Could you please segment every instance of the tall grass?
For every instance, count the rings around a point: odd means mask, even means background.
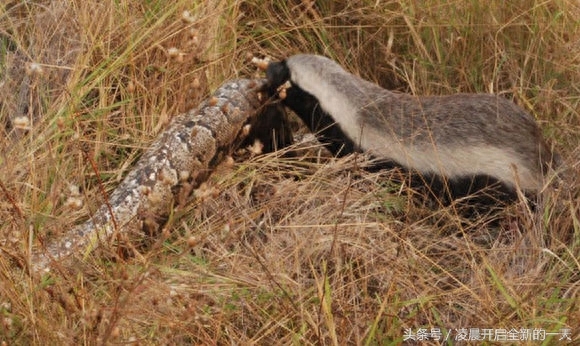
[[[0,318],[0,340],[7,344],[98,344],[135,342],[141,344],[401,344],[405,330],[438,329],[455,337],[459,328],[571,330],[573,340],[580,340],[578,304],[580,262],[579,161],[580,9],[574,0],[524,1],[341,1],[155,1],[14,1],[0,8],[0,75],[3,79],[0,124],[13,124],[22,79],[29,78],[29,101],[35,105],[30,129],[14,137],[10,125],[0,140]],[[513,100],[536,117],[549,141],[561,152],[571,172],[565,186],[546,195],[546,201],[533,213],[520,204],[507,209],[500,225],[459,218],[452,208],[430,209],[417,204],[388,179],[390,172],[367,173],[361,170],[362,158],[329,159],[316,155],[320,148],[309,148],[307,157],[288,158],[278,153],[241,160],[232,167],[221,167],[210,179],[205,196],[175,210],[161,234],[148,237],[132,236],[125,246],[107,245],[73,268],[56,272],[39,280],[29,278],[22,268],[32,246],[39,247],[38,238],[48,241],[88,217],[105,200],[99,185],[111,192],[146,147],[174,115],[191,108],[225,80],[257,74],[246,58],[250,54],[281,58],[299,52],[321,53],[336,59],[349,70],[389,88],[419,95],[435,95],[459,92],[494,92]],[[44,73],[25,75],[31,63],[40,63]],[[543,344],[555,344],[560,335],[548,335]],[[82,207],[69,202],[80,193]],[[437,344],[433,339],[417,343]]]

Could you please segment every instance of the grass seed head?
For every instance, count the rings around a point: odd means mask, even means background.
[[[181,18],[184,23],[189,24],[195,23],[196,20],[189,10],[184,10],[181,15]]]
[[[29,117],[25,116],[18,116],[12,119],[12,124],[14,128],[20,129],[24,129],[26,130],[31,129],[31,126]]]
[[[270,62],[270,59],[268,58],[260,58],[254,57],[251,59],[251,63],[255,65],[260,71],[266,71],[268,66]]]
[[[30,76],[42,76],[44,73],[44,69],[42,65],[36,62],[26,63],[25,70],[26,74]]]

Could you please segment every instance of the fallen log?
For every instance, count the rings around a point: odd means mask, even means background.
[[[272,129],[264,129],[262,122],[255,128],[261,128],[259,133],[250,133],[249,129],[256,121],[261,112],[278,112],[277,106],[265,106],[260,94],[263,81],[241,79],[227,82],[217,89],[214,94],[196,109],[176,117],[169,126],[143,155],[133,169],[92,217],[84,223],[66,232],[57,239],[41,246],[37,251],[32,253],[29,266],[34,273],[49,271],[52,264],[57,265],[67,258],[87,254],[104,242],[119,234],[125,234],[136,231],[140,232],[168,215],[173,201],[197,188],[209,175],[215,167],[227,157],[249,136],[261,137],[261,141],[268,141]],[[271,122],[272,118],[270,113],[267,118]]]

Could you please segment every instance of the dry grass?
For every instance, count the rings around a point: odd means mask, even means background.
[[[2,93],[0,123],[11,124],[23,96],[34,108],[33,128],[26,134],[13,132],[0,138],[0,318],[0,340],[5,344],[111,344],[133,342],[141,344],[401,344],[405,328],[441,328],[442,333],[459,328],[540,328],[552,333],[570,327],[573,340],[580,341],[580,216],[578,171],[580,138],[580,9],[575,1],[461,1],[313,2],[153,1],[15,1],[0,8],[0,72]],[[31,230],[49,239],[87,218],[103,200],[98,184],[111,191],[171,116],[190,108],[226,79],[255,74],[245,59],[248,53],[281,57],[300,52],[317,52],[332,56],[353,71],[384,86],[418,94],[447,94],[461,91],[502,93],[535,115],[547,136],[565,157],[571,172],[564,188],[548,194],[536,213],[518,204],[505,211],[500,225],[460,219],[451,208],[432,210],[416,204],[389,181],[389,172],[369,173],[359,168],[365,162],[360,156],[342,159],[286,158],[277,153],[241,161],[212,175],[208,187],[217,192],[174,212],[162,234],[150,239],[132,239],[133,250],[105,247],[72,270],[57,271],[39,281],[31,279],[17,264],[28,255]],[[68,203],[72,185],[80,188],[84,205],[79,210]],[[41,64],[42,74],[30,70],[31,61]],[[28,78],[29,91],[23,93],[19,83]],[[556,344],[559,336],[551,336],[543,344]],[[172,46],[184,55],[171,58]],[[90,151],[95,168],[82,154]],[[194,18],[182,18],[187,9]]]

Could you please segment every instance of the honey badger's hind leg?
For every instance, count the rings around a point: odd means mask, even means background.
[[[477,175],[475,176],[457,177],[453,179],[445,179],[439,176],[431,176],[423,180],[423,187],[414,187],[418,189],[428,188],[427,198],[437,201],[440,206],[447,207],[451,207],[457,215],[472,222],[479,221],[484,221],[489,226],[497,228],[509,213],[510,207],[515,205],[521,201],[520,196],[514,188],[493,177],[486,175]],[[525,192],[520,195],[524,197],[523,203],[527,204],[527,208],[532,211],[536,211],[538,200],[535,194]]]
[[[415,171],[406,169],[401,165],[393,161],[377,159],[370,159],[370,164],[363,167],[365,171],[376,173],[385,171],[385,178],[397,184],[406,185],[409,189],[409,194],[418,205],[425,205],[433,209],[453,206],[460,216],[469,219],[498,213],[510,205],[518,201],[518,195],[516,191],[499,180],[487,175],[466,176],[449,179],[433,174],[421,174]],[[533,197],[526,195],[530,208],[534,209],[536,202]]]

